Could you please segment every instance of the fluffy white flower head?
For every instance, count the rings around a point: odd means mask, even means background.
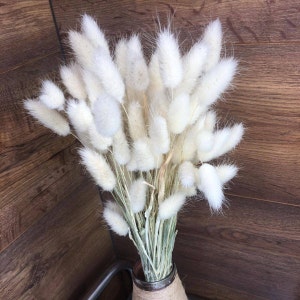
[[[126,78],[128,86],[138,91],[145,91],[148,86],[149,82],[148,69],[143,53],[142,48],[139,37],[137,35],[133,35],[129,40],[127,44],[127,59]]]
[[[123,80],[117,67],[108,53],[100,48],[96,48],[98,49],[94,52],[93,59],[93,70],[98,76],[104,89],[105,89],[108,94],[115,98],[118,102],[123,103],[123,99],[125,92],[125,86]]]
[[[88,38],[95,48],[99,47],[109,54],[109,48],[108,43],[103,32],[102,32],[97,23],[92,17],[86,14],[84,14],[82,18],[82,22],[81,26],[83,34]]]
[[[185,194],[180,192],[179,192],[170,196],[160,203],[159,208],[158,216],[161,220],[165,220],[170,218],[176,215],[180,209],[181,209],[185,202]]]
[[[212,210],[217,211],[221,209],[224,199],[224,195],[222,189],[222,184],[219,178],[216,168],[209,164],[204,164],[199,168],[198,173],[198,187],[200,191],[202,191],[210,206]]]
[[[54,132],[59,135],[64,136],[68,135],[70,132],[70,127],[68,122],[58,111],[50,109],[45,105],[39,101],[29,99],[24,102],[24,106],[25,108],[29,113],[31,115],[46,127],[50,129]]]
[[[106,191],[112,191],[115,187],[116,183],[116,179],[115,176],[110,167],[103,156],[92,150],[87,148],[83,148],[79,150],[79,152],[82,162],[97,184],[101,187]]]
[[[87,95],[84,84],[84,82],[81,75],[81,69],[79,65],[74,63],[68,66],[62,66],[60,70],[61,80],[62,78],[63,83],[67,89],[68,91],[74,98],[83,100],[86,99]]]
[[[63,92],[61,90],[56,84],[49,80],[45,80],[42,84],[41,94],[39,98],[41,102],[45,104],[48,108],[62,110],[65,100]]]
[[[117,204],[111,201],[108,201],[105,205],[105,207],[103,212],[103,216],[105,220],[111,229],[117,234],[121,236],[125,236],[128,234],[129,228],[128,224],[127,223],[123,217],[121,212],[120,209]]]
[[[183,74],[182,64],[180,52],[178,42],[173,34],[169,30],[165,30],[159,33],[157,42],[158,54],[161,75],[164,83],[165,87],[170,88],[174,88],[181,82]]]
[[[85,101],[81,100],[82,101],[73,100],[69,100],[67,106],[67,114],[70,120],[76,131],[80,132],[84,132],[88,130],[91,125],[93,121],[93,117],[91,112]]]
[[[145,206],[146,200],[147,185],[146,184],[144,179],[142,178],[140,178],[136,180],[130,185],[129,192],[130,202],[132,210],[135,213],[137,213],[143,210]]]
[[[93,111],[94,119],[96,127],[100,134],[106,137],[111,137],[118,131],[121,126],[121,113],[120,109],[119,104],[115,99],[107,94],[103,94],[96,100],[93,106]]]

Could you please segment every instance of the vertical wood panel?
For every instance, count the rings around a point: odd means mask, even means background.
[[[57,42],[58,42],[53,25],[52,18],[49,8],[49,1],[42,0],[34,1],[27,0],[21,1],[12,0],[1,4],[1,16],[0,20],[1,34],[0,38],[1,50],[2,55],[0,57],[0,74],[19,67],[25,64],[35,60],[42,56],[46,57],[54,53],[58,53]],[[32,41],[34,41],[35,49],[32,48]]]
[[[54,77],[54,65],[58,63],[60,59],[57,39],[47,1],[36,1],[35,6],[27,2],[28,6],[24,8],[25,2],[12,2],[2,5],[1,9],[5,12],[5,19],[2,20],[6,26],[1,28],[1,37],[13,42],[22,41],[23,31],[27,34],[27,27],[32,28],[36,26],[36,16],[41,5],[40,23],[39,34],[32,34],[31,39],[27,38],[27,47],[31,47],[31,58],[35,59],[33,63],[28,62],[27,48],[20,45],[15,49],[17,53],[12,53],[15,59],[23,63],[16,62],[12,67],[10,52],[5,47],[1,48],[1,58],[7,60],[5,64],[6,71],[0,75],[1,91],[0,114],[1,135],[0,156],[1,154],[0,181],[1,235],[1,250],[11,243],[45,213],[53,207],[56,201],[49,201],[50,205],[45,206],[42,201],[31,201],[46,190],[55,181],[63,178],[64,170],[55,162],[59,156],[54,157],[73,143],[72,139],[60,140],[48,130],[37,124],[25,114],[22,103],[23,97],[33,97],[37,92],[37,86],[42,76]],[[43,39],[45,44],[49,43],[57,50],[52,55],[52,48],[45,59],[45,52],[38,47],[33,49],[36,39],[41,38],[43,32],[48,32],[47,37]],[[24,10],[25,27],[18,26],[12,31],[14,19],[18,25],[22,16]],[[48,177],[52,177],[51,170],[59,175],[45,183],[48,170]],[[24,204],[27,209],[23,210]],[[43,167],[44,162],[48,163]],[[45,210],[42,212],[43,205]],[[29,14],[32,9],[32,15]]]
[[[24,112],[22,102],[24,98],[36,97],[42,79],[49,78],[56,79],[58,67],[62,61],[57,37],[48,1],[7,1],[0,4],[1,21],[0,36],[1,45],[0,56],[0,155],[1,160],[0,171],[0,299],[80,299],[93,282],[114,259],[110,236],[100,218],[102,207],[97,189],[87,178],[78,164],[77,147],[73,138],[60,138],[36,122]],[[116,291],[121,289],[121,282],[116,280],[111,287]]]
[[[111,263],[113,258],[111,244],[107,230],[99,221],[99,212],[94,209],[100,205],[96,188],[92,183],[85,179],[73,189],[70,194],[45,216],[32,228],[0,254],[0,265],[1,273],[0,277],[1,295],[2,299],[50,299],[69,299],[72,295],[73,299],[79,299],[84,292],[81,288],[84,282],[91,283],[94,277]]]

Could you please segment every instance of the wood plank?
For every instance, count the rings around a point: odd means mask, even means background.
[[[231,290],[231,294],[226,297],[230,299],[240,299],[239,294],[244,293],[249,295],[248,299],[286,299],[290,300],[299,298],[299,291],[297,291],[298,278],[298,272],[300,265],[300,261],[292,259],[283,259],[278,255],[263,255],[256,249],[251,251],[234,249],[225,244],[216,246],[214,241],[208,241],[198,237],[196,243],[191,242],[191,236],[185,236],[181,235],[177,248],[178,249],[174,257],[178,264],[178,268],[182,275],[186,275],[186,284],[187,290],[205,297],[210,297],[213,299],[223,299],[223,289],[228,293],[228,286]],[[189,284],[189,278],[194,278],[194,283],[196,278],[203,278],[219,287],[212,295],[212,291],[206,293],[205,286],[201,286],[201,282],[196,285]],[[182,250],[188,246],[186,245],[189,240],[189,252]]]
[[[300,84],[299,70],[295,67],[300,59],[300,49],[299,44],[280,44],[276,45],[246,45],[235,46],[235,55],[240,61],[240,73],[234,81],[234,90],[225,96],[226,101],[221,101],[217,106],[219,114],[225,121],[229,119],[245,122],[246,131],[244,140],[235,152],[229,156],[231,161],[237,161],[241,168],[238,178],[234,179],[233,188],[230,193],[252,198],[259,198],[293,204],[300,205],[300,177],[299,170],[300,154],[299,150],[300,144],[300,108],[299,104]]]
[[[31,60],[35,60],[37,56],[44,57],[50,54],[58,51],[58,41],[53,23],[51,12],[49,6],[49,1],[45,0],[40,0],[34,1],[26,0],[24,1],[6,1],[1,3],[0,14],[1,14],[0,23],[1,32],[0,37],[1,50],[0,53],[0,73],[4,73],[8,71],[19,67],[27,63]]]
[[[54,299],[77,299],[85,292],[81,290],[83,282],[90,283],[97,273],[101,272],[112,262],[113,252],[108,232],[99,219],[100,210],[98,193],[96,187],[86,179],[78,183],[71,193],[48,214],[36,224],[36,226],[21,237],[13,244],[0,254],[0,276],[1,298],[6,299],[49,299],[49,295]]]
[[[0,132],[0,156],[1,160],[0,175],[0,210],[1,217],[0,234],[0,251],[9,245],[16,238],[30,227],[61,200],[64,187],[68,192],[68,184],[72,183],[71,177],[67,175],[73,167],[74,156],[68,156],[71,150],[62,151],[74,143],[74,138],[62,139],[38,124],[26,114],[23,108],[22,101],[25,97],[31,97],[35,95],[40,84],[39,77],[44,76],[55,78],[55,71],[53,67],[59,62],[59,54],[53,54],[46,59],[42,59],[35,62],[1,75],[0,80],[1,85],[0,94],[0,128],[6,128]],[[60,189],[57,195],[57,188]]]
[[[0,74],[0,111],[7,111],[19,105],[21,106],[21,100],[28,98],[37,97],[43,79],[57,79],[57,72],[59,69],[59,65],[61,62],[61,56],[58,48],[56,48],[56,52],[45,57],[40,57],[32,48],[32,54],[39,56],[34,61],[30,62],[21,67],[4,74]],[[1,142],[6,137],[2,131],[1,133]]]
[[[191,286],[191,291],[198,294],[216,299],[223,299],[222,291],[228,292],[227,299],[240,299],[239,293],[249,294],[249,299],[297,299],[300,295],[297,289],[300,260],[300,222],[299,218],[300,208],[285,205],[235,197],[231,197],[230,209],[224,211],[224,216],[210,215],[207,204],[203,201],[192,203],[179,218],[179,233],[174,257],[179,269],[186,278],[187,286]],[[188,285],[189,277],[203,279],[219,287],[214,292],[211,287],[206,295],[205,282]]]
[[[32,117],[26,116],[20,107],[20,110],[3,113],[0,112],[0,116],[3,116],[1,123],[4,124],[8,131],[5,133],[8,135],[18,135],[17,139],[9,139],[6,146],[1,149],[0,157],[3,162],[0,169],[0,184],[1,190],[0,195],[3,191],[3,196],[0,202],[0,207],[6,203],[6,199],[4,190],[15,184],[19,180],[27,176],[29,172],[49,160],[54,156],[74,143],[74,139],[72,137],[62,138],[57,136],[45,128],[35,122]],[[23,142],[21,135],[23,132],[24,136]],[[19,124],[23,125],[18,131]],[[13,119],[9,120],[12,115],[14,115]]]
[[[183,284],[185,284],[185,288],[196,294],[207,295],[200,299],[212,299],[219,300],[217,299],[227,300],[231,300],[235,299],[242,300],[262,300],[266,298],[255,296],[246,292],[231,288],[227,286],[223,285],[219,283],[217,284],[208,280],[198,277],[194,277],[192,278],[187,275],[183,277]],[[187,282],[184,282],[185,278],[189,278]]]
[[[196,1],[141,1],[143,0],[133,1],[127,0],[122,2],[114,0],[108,2],[91,1],[85,2],[83,6],[81,1],[54,0],[53,3],[55,13],[59,26],[61,34],[64,38],[67,30],[78,27],[78,19],[83,12],[90,14],[96,17],[101,25],[108,35],[113,36],[126,33],[129,34],[133,31],[138,30],[142,32],[153,32],[157,26],[155,19],[158,16],[162,24],[166,24],[169,17],[174,16],[173,20],[174,28],[182,33],[183,38],[187,36],[197,39],[201,33],[203,29],[210,21],[219,17],[224,27],[226,38],[230,44],[235,43],[249,44],[250,43],[273,43],[285,41],[300,41],[300,33],[298,29],[300,24],[300,4],[292,0],[284,1],[268,1],[252,0],[234,1],[226,0],[220,1],[216,0],[204,1],[206,0]]]
[[[61,58],[59,46],[48,0],[7,2],[0,4],[1,23],[0,80],[0,155],[1,159],[0,178],[0,299],[46,299],[50,297],[56,299],[79,299],[90,287],[94,280],[114,258],[110,237],[105,227],[99,220],[99,192],[93,184],[82,176],[82,171],[77,162],[73,138],[60,138],[34,122],[32,118],[26,116],[22,106],[22,99],[36,96],[42,79],[48,78],[55,79]],[[120,282],[115,281],[112,286],[117,297],[116,291],[121,288]]]
[[[61,152],[73,143],[73,138],[60,139],[48,130],[39,125],[30,117],[25,114],[22,103],[23,98],[35,97],[39,88],[42,78],[55,78],[57,73],[57,65],[60,61],[60,56],[57,38],[48,1],[27,1],[19,2],[13,1],[1,5],[2,18],[1,39],[5,44],[1,49],[1,65],[5,62],[5,69],[0,76],[0,126],[1,130],[0,137],[0,155],[1,159],[0,176],[0,210],[1,220],[0,251],[9,245],[21,234],[29,228],[46,213],[53,208],[58,201],[62,199],[62,194],[65,184],[68,193],[68,176],[63,177],[70,172],[72,156],[66,158],[68,150]],[[13,43],[14,47],[8,51],[7,47]],[[60,188],[58,194],[55,188]],[[22,45],[26,40],[26,45]]]
[[[27,173],[22,179],[14,182],[8,182],[0,193],[1,202],[0,215],[0,251],[5,248],[41,218],[55,207],[59,201],[63,201],[68,194],[82,181],[81,170],[77,163],[77,155],[72,154],[72,148],[68,148],[55,155],[40,166]]]

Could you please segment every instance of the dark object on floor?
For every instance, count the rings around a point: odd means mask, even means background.
[[[90,300],[98,300],[101,295],[101,294],[114,276],[120,272],[123,271],[127,271],[130,277],[131,277],[132,269],[132,263],[127,261],[121,260],[116,262],[105,271],[101,277],[99,281],[99,283],[95,290],[90,293],[85,299]],[[197,296],[192,295],[188,295],[188,299],[191,300],[201,300],[201,298]],[[132,300],[131,294],[128,299],[128,300]]]
[[[204,300],[204,299],[197,296],[187,294],[188,298],[188,300]],[[131,294],[127,300],[132,300]]]
[[[127,261],[121,260],[119,260],[110,266],[103,274],[99,280],[99,283],[95,290],[90,293],[85,299],[90,300],[95,300],[99,299],[100,296],[111,280],[115,275],[122,271],[126,271],[128,272],[130,277],[131,277],[132,267],[132,263]]]

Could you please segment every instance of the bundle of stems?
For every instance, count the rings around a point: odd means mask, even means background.
[[[210,162],[235,148],[242,138],[244,129],[242,123],[218,129],[216,113],[211,108],[230,85],[236,71],[237,63],[233,58],[221,58],[222,34],[220,21],[216,20],[208,25],[202,37],[185,54],[181,53],[176,36],[171,31],[169,27],[158,32],[156,46],[149,60],[145,59],[139,35],[133,34],[129,39],[120,39],[115,46],[113,56],[103,32],[93,18],[85,14],[82,18],[80,32],[69,31],[69,43],[75,58],[69,65],[60,67],[60,75],[65,89],[61,89],[57,84],[49,80],[43,82],[40,94],[37,99],[27,99],[24,104],[29,113],[45,126],[61,136],[71,134],[77,138],[83,146],[79,151],[81,161],[96,183],[104,190],[111,192],[113,200],[106,202],[103,214],[104,218],[112,230],[119,235],[129,236],[137,249],[140,256],[146,280],[150,282],[161,280],[169,274],[172,268],[172,256],[176,235],[177,214],[186,202],[186,198],[196,195],[198,191],[206,198],[212,211],[220,211],[225,200],[223,192],[224,185],[236,175],[237,167],[231,164],[223,164],[215,165]]]

